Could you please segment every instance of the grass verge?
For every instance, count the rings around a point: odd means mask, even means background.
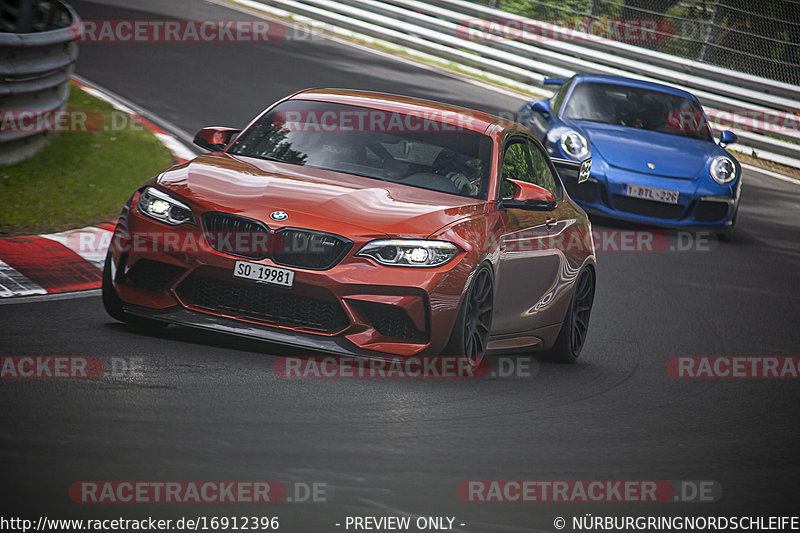
[[[26,160],[12,165],[0,166],[0,237],[59,231],[114,220],[126,200],[136,187],[171,164],[173,156],[158,140],[137,121],[114,109],[111,105],[91,96],[73,84],[68,102],[68,111],[85,111],[89,117],[85,124],[99,124],[97,112],[103,116],[102,126],[96,131],[64,132],[54,134],[49,144],[34,156]]]

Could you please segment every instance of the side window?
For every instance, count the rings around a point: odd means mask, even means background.
[[[557,199],[561,199],[562,195],[561,187],[559,178],[554,175],[547,160],[547,156],[535,145],[529,143],[530,152],[532,160],[533,174],[534,178],[532,182],[537,185],[546,189],[553,193]]]
[[[554,194],[559,201],[563,196],[559,180],[552,172],[546,156],[537,146],[523,138],[520,139],[507,146],[503,159],[501,198],[510,198],[513,194],[513,186],[506,179],[512,179],[532,183],[548,190]]]
[[[505,198],[509,198],[513,196],[513,185],[506,179],[512,179],[534,183],[534,176],[533,163],[531,159],[530,148],[526,140],[521,139],[507,146],[503,158],[501,193],[501,197]]]

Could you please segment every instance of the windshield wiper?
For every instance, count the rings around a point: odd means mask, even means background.
[[[281,159],[270,156],[264,155],[256,155],[245,153],[232,151],[227,153],[231,154],[229,155],[234,155],[246,157],[251,157],[255,158],[274,162],[285,163],[289,164],[289,162]]]
[[[275,162],[291,164],[289,162],[275,157],[263,155],[258,155],[260,156],[252,156],[263,160],[265,160]]]

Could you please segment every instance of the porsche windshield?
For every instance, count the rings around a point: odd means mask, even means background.
[[[240,136],[227,153],[235,155],[259,158],[291,164],[341,172],[474,198],[486,199],[491,165],[492,141],[488,136],[459,126],[459,114],[434,111],[424,116],[402,114],[362,107],[313,101],[289,100],[277,106],[259,119]]]
[[[701,107],[698,103],[688,98],[663,92],[633,87],[603,83],[583,82],[576,86],[565,108],[564,118],[591,121],[641,129],[711,141],[712,137]]]

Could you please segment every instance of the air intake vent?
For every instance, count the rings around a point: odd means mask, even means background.
[[[179,275],[186,270],[182,267],[158,261],[146,259],[141,259],[122,277],[121,282],[126,285],[136,288],[153,291],[163,289],[178,278]]]
[[[421,342],[428,341],[428,336],[425,332],[418,330],[404,309],[398,306],[392,305],[369,302],[360,302],[359,305],[377,332],[386,337],[397,339]]]
[[[310,297],[267,287],[262,284],[247,284],[194,275],[182,282],[177,293],[191,305],[240,317],[259,320],[277,325],[306,328],[331,333],[342,330],[350,323],[345,312],[337,302]]]

